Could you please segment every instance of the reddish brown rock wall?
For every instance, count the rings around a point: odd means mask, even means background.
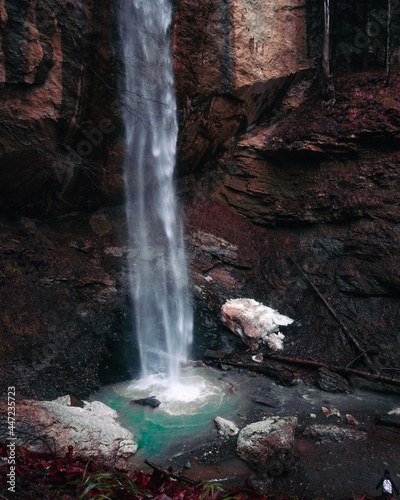
[[[47,2],[27,1],[15,2],[4,0],[0,4],[2,31],[0,42],[0,84],[2,95],[2,105],[0,117],[0,202],[3,210],[22,210],[28,213],[48,214],[58,209],[69,210],[83,205],[92,206],[120,194],[120,180],[118,148],[114,149],[118,119],[110,104],[117,98],[112,90],[115,85],[118,68],[113,50],[116,40],[113,6],[79,1],[59,2],[55,0]],[[104,169],[109,168],[108,176],[104,176]]]
[[[193,188],[191,206],[188,212],[188,228],[202,229],[236,246],[238,255],[244,255],[254,266],[249,270],[214,259],[212,266],[197,253],[196,280],[211,301],[214,292],[220,303],[226,298],[250,296],[299,321],[284,349],[296,356],[348,363],[358,355],[352,347],[341,346],[342,327],[329,311],[307,280],[314,284],[349,330],[357,336],[365,349],[371,348],[384,368],[399,365],[399,338],[396,325],[399,320],[400,277],[397,262],[400,245],[399,231],[400,213],[398,199],[400,175],[399,169],[400,145],[398,128],[400,107],[398,100],[400,79],[394,75],[390,88],[384,87],[383,73],[371,73],[337,78],[337,104],[328,110],[320,98],[318,84],[311,89],[309,97],[290,114],[277,114],[275,124],[268,121],[243,134],[204,171]],[[236,284],[230,284],[216,273],[218,269],[236,278]],[[242,215],[242,224],[235,220],[234,213]],[[300,273],[292,259],[301,267],[306,277]],[[208,201],[203,192],[208,188]]]
[[[298,74],[314,65],[314,61],[309,55],[307,48],[305,1],[299,0],[295,3],[286,1],[208,0],[201,2],[177,0],[176,7],[175,42],[174,46],[176,83],[181,119],[179,146],[180,155],[179,168],[181,173],[186,175],[194,172],[221,150],[222,146],[238,132],[257,121],[263,113],[273,108],[296,78]]]
[[[399,250],[399,78],[394,74],[389,88],[383,88],[382,74],[347,75],[337,80],[337,103],[328,110],[320,100],[318,83],[312,89],[308,70],[316,65],[307,42],[306,2],[281,0],[175,0],[174,52],[180,126],[178,165],[183,193],[187,197],[188,248],[196,296],[197,324],[205,328],[215,349],[221,348],[220,306],[228,298],[249,296],[297,320],[286,347],[293,355],[349,363],[356,353],[340,344],[339,326],[289,258],[294,258],[352,331],[358,334],[365,346],[378,351],[383,363],[399,365],[397,326],[399,319],[400,280],[397,262]],[[111,2],[36,0],[0,0],[0,84],[2,100],[0,114],[0,209],[2,213],[45,217],[60,212],[83,212],[122,201],[122,131],[116,101],[122,65],[119,56],[116,6]],[[121,339],[122,321],[114,327],[113,318],[126,309],[126,275],[119,272],[126,263],[126,252],[117,246],[107,254],[102,247],[110,244],[102,215],[80,226],[79,217],[66,228],[58,218],[51,228],[38,225],[30,233],[23,223],[2,219],[0,228],[6,242],[0,249],[0,295],[12,304],[1,313],[5,347],[0,353],[2,360],[12,352],[17,379],[29,380],[35,395],[57,395],[67,378],[70,390],[91,390],[99,381],[98,369],[114,338]],[[123,215],[119,214],[113,230],[123,227]],[[54,353],[45,347],[54,335]],[[88,234],[76,245],[74,234]],[[90,313],[80,314],[82,303]],[[77,261],[76,252],[88,260]],[[315,15],[313,21],[315,30],[319,25]],[[90,362],[85,352],[92,349]]]

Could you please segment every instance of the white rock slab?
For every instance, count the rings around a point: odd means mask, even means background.
[[[73,446],[73,456],[85,459],[92,459],[110,466],[125,467],[127,458],[137,452],[137,444],[133,441],[133,433],[121,426],[116,420],[118,416],[117,412],[99,401],[85,402],[83,408],[70,405],[69,395],[52,401],[40,401],[24,400],[18,402],[18,420],[17,445],[39,452],[52,452],[59,456],[64,456],[67,452],[69,446]]]

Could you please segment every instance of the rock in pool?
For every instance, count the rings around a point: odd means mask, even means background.
[[[149,406],[153,408],[160,406],[161,402],[155,397],[157,396],[151,396],[149,397],[130,401],[130,404],[136,404],[144,406]]]

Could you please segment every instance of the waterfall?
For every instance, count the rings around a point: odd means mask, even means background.
[[[187,358],[192,336],[192,316],[183,235],[183,225],[175,193],[174,171],[176,159],[177,125],[171,34],[172,10],[172,0],[123,0],[120,15],[120,31],[125,69],[125,82],[122,101],[126,143],[124,163],[124,173],[126,213],[130,248],[129,261],[131,295],[133,304],[141,365],[141,378],[162,373],[173,383],[178,380],[181,365]]]

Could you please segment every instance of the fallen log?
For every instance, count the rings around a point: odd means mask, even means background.
[[[349,375],[356,375],[361,376],[371,381],[375,381],[400,386],[400,379],[393,376],[387,376],[383,375],[350,368],[346,367],[344,368],[317,361],[309,360],[299,358],[295,358],[274,354],[269,355],[269,357],[277,361],[284,362],[291,364],[295,364],[303,366],[307,366],[311,367],[318,368],[324,367],[329,369],[340,374]]]
[[[377,415],[375,419],[376,423],[393,427],[400,428],[400,416],[396,415]]]
[[[217,361],[211,360],[207,362],[216,365],[224,365],[231,366],[238,369],[243,369],[248,370],[268,376],[277,380],[284,385],[289,386],[293,385],[293,381],[294,377],[284,374],[273,368],[265,366],[256,365],[248,364],[244,364],[239,362],[223,361]]]
[[[322,301],[327,308],[329,312],[334,318],[337,322],[345,334],[345,336],[340,332],[344,344],[346,341],[346,336],[350,343],[356,348],[357,354],[363,355],[366,365],[375,373],[379,373],[374,362],[371,359],[367,353],[367,350],[363,348],[358,340],[348,329],[339,318],[336,313],[331,306],[306,274],[296,261],[290,256],[288,257],[296,267],[299,272],[308,283]]]
[[[146,459],[144,463],[150,467],[162,476],[170,478],[176,481],[184,482],[191,485],[197,485],[198,483],[190,479],[183,476],[176,475],[157,466]]]

